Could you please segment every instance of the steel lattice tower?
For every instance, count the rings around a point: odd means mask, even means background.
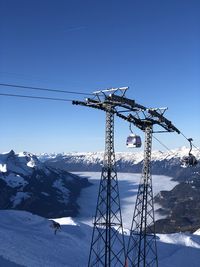
[[[152,137],[152,125],[148,125],[145,129],[145,140],[144,157],[142,175],[138,190],[133,219],[131,229],[130,235],[127,252],[127,260],[129,264],[128,267],[157,267],[158,265],[156,239],[154,223],[154,217],[153,194],[152,187],[151,164],[151,159]]]
[[[106,112],[106,125],[105,148],[104,161],[102,169],[101,178],[97,203],[96,213],[94,223],[91,246],[90,251],[88,267],[112,267],[116,266],[117,267],[124,266],[125,262],[125,248],[123,232],[122,221],[119,196],[117,174],[116,169],[114,147],[114,115],[112,111],[112,107],[108,105],[108,109]]]
[[[128,87],[122,87],[120,88],[113,88],[94,92],[94,98],[88,98],[84,101],[72,101],[72,105],[80,105],[104,111],[106,112],[106,146],[98,198],[96,214],[95,218],[88,267],[107,267],[119,266],[138,267],[158,267],[156,240],[154,217],[153,194],[152,188],[151,163],[152,134],[154,124],[163,129],[157,130],[153,133],[173,132],[182,133],[163,115],[168,108],[148,108],[139,104],[135,100],[124,97]],[[126,261],[124,261],[124,243],[120,205],[116,170],[115,165],[114,144],[113,140],[114,120],[114,114],[120,118],[134,125],[141,130],[145,132],[145,143],[142,176],[139,186],[134,213],[126,257]],[[122,236],[117,233],[122,231]],[[120,92],[121,96],[116,93]]]

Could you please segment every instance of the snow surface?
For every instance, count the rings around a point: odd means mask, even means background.
[[[194,234],[196,235],[200,235],[200,229],[199,229],[195,231]]]
[[[7,172],[7,165],[5,164],[0,164],[0,172],[4,172],[3,173]]]
[[[24,211],[4,210],[0,212],[0,266],[5,267],[83,267],[87,266],[88,256],[92,231],[92,227],[77,221],[75,221],[71,218],[67,218],[55,219],[61,224],[61,229],[55,236],[52,226],[52,222],[47,219],[40,217]],[[159,265],[161,267],[199,267],[200,257],[200,236],[197,235],[177,233],[165,235],[159,234],[157,242]],[[125,239],[127,244],[128,237],[126,235]]]
[[[78,224],[74,222],[74,220],[70,217],[65,217],[61,218],[58,218],[54,219],[56,218],[52,219],[57,222],[61,225],[78,225]]]
[[[17,211],[0,211],[0,254],[4,259],[8,259],[10,262],[14,262],[22,266],[33,267],[53,267],[86,266],[87,252],[87,247],[89,243],[88,226],[82,227],[74,225],[73,221],[68,221],[67,225],[63,225],[61,230],[55,235],[49,220],[32,214],[27,212]],[[76,251],[80,253],[79,258],[76,257]],[[6,265],[2,266],[3,267],[7,267]]]

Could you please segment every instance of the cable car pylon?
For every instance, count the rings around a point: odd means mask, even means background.
[[[138,190],[135,207],[130,234],[128,245],[127,254],[127,260],[131,267],[147,267],[145,266],[157,267],[158,265],[157,251],[155,229],[154,213],[153,194],[152,186],[151,165],[151,159],[152,137],[152,125],[150,124],[145,127],[145,140],[144,155],[142,175]]]
[[[111,111],[112,107],[109,107],[110,110],[106,112],[106,126],[105,149],[104,160],[102,170],[97,204],[92,237],[89,259],[88,267],[97,266],[107,267],[116,266],[124,266],[125,258],[125,247],[123,233],[122,219],[121,214],[119,193],[118,186],[117,173],[116,169],[114,147],[114,115]]]
[[[127,91],[125,89],[114,89],[96,92],[97,99],[87,99],[86,102],[75,101],[72,103],[100,109],[106,112],[105,148],[104,157],[98,196],[95,216],[93,224],[93,230],[89,256],[88,267],[125,267],[125,257],[126,253],[125,246],[121,212],[119,192],[114,147],[114,117],[115,111],[113,103],[102,103],[100,98],[103,92],[103,98],[105,97],[107,92],[115,93],[117,91]]]
[[[112,132],[112,124],[106,126],[106,141],[106,146],[104,163],[101,180],[96,213],[94,225],[89,264],[88,267],[110,267],[114,266],[143,267],[157,267],[158,263],[156,243],[156,237],[154,225],[154,217],[153,196],[151,170],[151,160],[152,140],[153,126],[156,125],[163,129],[155,131],[158,133],[174,132],[181,133],[164,115],[166,108],[148,108],[135,102],[135,100],[126,98],[124,94],[121,96],[114,94],[118,89],[112,89],[112,93],[109,95],[102,91],[104,96],[102,101],[99,95],[100,91],[95,93],[95,99],[86,99],[86,101],[73,101],[73,105],[81,105],[90,107],[108,112],[113,116],[114,114],[120,118],[134,125],[141,130],[145,132],[145,142],[143,168],[141,181],[139,185],[135,208],[126,257],[125,261],[121,261],[120,254],[124,249],[123,240],[121,244],[123,248],[120,250],[115,250],[115,240],[119,241],[117,234],[112,244],[110,241],[116,232],[112,230],[112,226],[119,227],[118,229],[122,229],[121,223],[121,215],[119,217],[114,216],[114,205],[118,205],[116,209],[120,215],[121,214],[117,182],[116,172],[114,168],[115,163],[108,156],[114,154],[113,139],[109,128]],[[112,223],[110,218],[114,219],[119,218],[117,224]],[[137,142],[136,138],[131,140],[132,143]],[[125,91],[129,88],[120,88]],[[111,195],[116,193],[116,198]],[[113,165],[109,165],[109,160]],[[101,241],[103,244],[101,247]]]

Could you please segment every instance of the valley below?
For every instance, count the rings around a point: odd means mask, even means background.
[[[118,173],[118,183],[120,195],[120,199],[122,215],[123,223],[125,229],[130,229],[133,215],[136,198],[139,183],[141,178],[141,174],[125,173]],[[80,196],[78,200],[78,204],[80,208],[79,210],[79,214],[76,218],[87,224],[92,225],[92,220],[95,214],[98,192],[101,174],[100,172],[75,172],[74,174],[88,179],[91,184],[91,186],[82,189]],[[154,197],[162,190],[170,190],[179,183],[176,183],[171,177],[159,175],[153,175],[154,193]],[[156,220],[163,218],[164,216],[159,213],[160,205],[156,204],[155,207],[155,214]]]

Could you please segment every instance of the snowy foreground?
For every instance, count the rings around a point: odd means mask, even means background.
[[[0,211],[0,266],[5,267],[17,267],[21,266],[34,267],[83,267],[87,266],[88,253],[89,249],[91,233],[92,228],[88,225],[76,222],[69,218],[63,218],[59,221],[62,225],[61,230],[55,235],[49,220],[43,218],[24,211],[16,211]],[[159,266],[166,267],[195,267],[199,266],[200,258],[200,236],[196,235],[182,234],[173,234],[169,235],[159,235],[158,243],[159,259]]]
[[[83,176],[88,177],[93,184],[93,186],[83,189],[79,200],[80,210],[80,215],[76,219],[68,218],[55,219],[62,225],[61,230],[54,234],[51,221],[24,211],[4,210],[0,211],[0,267],[19,267],[23,266],[30,267],[86,267],[87,265],[90,244],[92,231],[91,223],[91,219],[94,213],[96,202],[100,173],[79,173]],[[179,233],[164,235],[159,234],[157,242],[158,250],[159,266],[164,267],[200,267],[200,231],[195,234],[183,234]],[[129,228],[131,222],[137,188],[137,186],[141,175],[125,174],[118,174],[123,220],[125,228]],[[177,184],[169,178],[165,176],[154,176],[153,181],[155,194],[162,190],[169,190]],[[127,243],[128,236],[125,237]]]

